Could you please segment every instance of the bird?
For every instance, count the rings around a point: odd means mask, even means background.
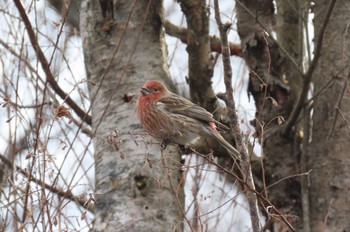
[[[212,114],[203,108],[195,104],[183,97],[168,90],[164,84],[157,80],[148,80],[140,90],[140,94],[137,101],[137,116],[141,124],[145,131],[155,138],[162,139],[162,148],[166,148],[169,143],[173,143],[188,147],[199,145],[206,139],[213,139],[219,142],[229,153],[234,160],[241,160],[241,155],[230,143],[225,140],[219,132],[219,130],[228,130],[229,128],[225,125],[214,119]]]

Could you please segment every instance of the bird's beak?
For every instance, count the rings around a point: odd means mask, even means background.
[[[146,96],[150,94],[150,92],[149,88],[145,87],[142,87],[140,91],[143,96]]]

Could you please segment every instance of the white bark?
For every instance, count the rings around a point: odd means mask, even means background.
[[[97,84],[90,87],[90,95],[92,102],[92,108],[93,128],[96,133],[94,137],[96,181],[95,231],[170,231],[176,228],[181,231],[181,209],[169,185],[168,175],[177,190],[181,174],[180,167],[170,160],[179,161],[180,155],[169,146],[163,153],[170,167],[167,173],[162,163],[159,143],[155,144],[145,143],[150,140],[148,136],[131,135],[127,133],[139,134],[143,132],[136,117],[135,107],[139,89],[147,79],[162,79],[169,82],[168,70],[165,62],[166,54],[161,27],[159,7],[162,3],[153,1],[148,11],[148,1],[137,1],[134,7],[134,1],[118,1],[118,5],[114,4],[114,23],[111,27],[109,32],[103,31],[103,19],[99,2],[92,0],[82,2],[80,30],[83,42],[86,68],[89,80]],[[107,141],[107,137],[114,128],[121,133],[117,138],[120,151],[116,151]],[[153,167],[144,165],[147,153]],[[129,102],[124,98],[125,94],[134,95]],[[180,202],[182,200],[182,186],[178,192]]]

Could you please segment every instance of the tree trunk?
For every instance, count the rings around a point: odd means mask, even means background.
[[[136,99],[145,80],[156,79],[170,83],[166,61],[166,51],[162,27],[163,15],[161,1],[119,1],[114,6],[113,1],[97,1],[89,0],[82,3],[80,28],[83,42],[86,68],[90,84],[90,92],[94,139],[96,180],[95,195],[96,199],[94,231],[163,231],[182,230],[182,210],[183,193],[180,185],[181,173],[179,165],[180,154],[170,147],[161,152],[159,143],[150,140],[149,136],[140,134],[141,129],[135,113]],[[107,143],[107,137],[114,147]],[[114,133],[108,134],[115,129]]]
[[[256,180],[256,186],[269,201],[261,201],[263,211],[269,208],[271,202],[279,212],[273,210],[268,212],[278,217],[270,217],[275,222],[281,222],[281,214],[298,215],[292,219],[298,219],[301,215],[300,192],[300,186],[298,178],[287,178],[299,172],[297,165],[298,144],[292,131],[285,135],[280,133],[281,125],[289,116],[299,90],[301,73],[294,71],[295,67],[291,59],[299,60],[300,42],[290,44],[292,31],[295,42],[299,40],[301,35],[298,30],[299,21],[294,19],[299,17],[290,15],[290,8],[299,9],[289,1],[284,4],[280,2],[276,5],[281,7],[277,19],[278,44],[271,37],[275,27],[274,5],[272,0],[255,1],[246,0],[237,2],[237,26],[244,58],[250,70],[248,92],[253,96],[256,106],[256,119],[252,123],[256,129],[256,135],[260,140],[263,150],[263,166],[254,164]],[[301,223],[297,220],[291,220],[294,227],[300,227]],[[280,48],[280,44],[291,57],[289,59]],[[291,34],[285,34],[291,26],[293,25]],[[274,230],[279,230],[275,226]]]
[[[350,231],[350,196],[349,192],[350,176],[350,158],[349,154],[350,146],[349,132],[350,110],[349,79],[349,67],[350,53],[349,46],[350,32],[349,28],[350,17],[349,12],[350,6],[350,2],[346,0],[339,0],[336,4],[325,34],[318,66],[316,68],[314,78],[315,94],[322,91],[314,100],[314,105],[312,139],[309,149],[308,168],[312,170],[310,177],[310,209],[311,225],[312,231]],[[315,34],[317,38],[328,8],[328,0],[316,1],[315,10]],[[322,90],[322,87],[331,80],[333,83]]]
[[[216,109],[215,105],[216,101],[216,97],[212,88],[212,84],[211,80],[213,73],[213,59],[210,46],[209,25],[209,10],[206,1],[200,0],[180,0],[180,5],[182,10],[186,17],[188,31],[187,38],[187,50],[189,57],[189,82],[191,93],[191,100],[195,103],[200,105],[212,112]]]

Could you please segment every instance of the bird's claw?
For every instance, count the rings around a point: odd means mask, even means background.
[[[161,148],[162,150],[166,149],[167,145],[171,142],[170,141],[169,139],[164,139],[161,144]]]

